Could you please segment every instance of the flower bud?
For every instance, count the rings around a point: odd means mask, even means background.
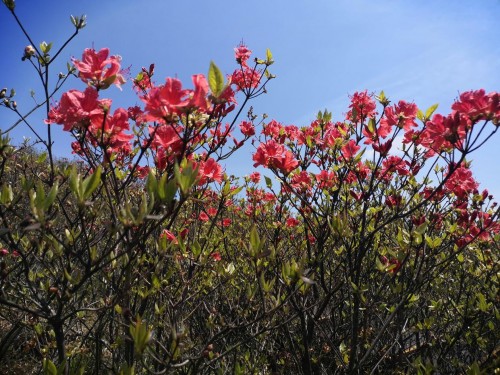
[[[14,11],[15,7],[15,1],[13,0],[3,0],[4,3],[10,11]]]
[[[4,98],[6,94],[7,90],[7,88],[3,88],[0,92],[0,99]]]
[[[23,58],[25,59],[28,58],[28,59],[35,55],[36,51],[34,47],[31,45],[27,45],[24,50],[24,54]]]

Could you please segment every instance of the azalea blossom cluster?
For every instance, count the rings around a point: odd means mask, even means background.
[[[476,237],[487,238],[500,229],[491,216],[479,206],[473,215],[466,216],[474,196],[489,197],[487,192],[478,193],[478,185],[463,159],[474,148],[477,138],[473,129],[479,126],[498,126],[500,122],[500,107],[498,94],[478,90],[461,94],[448,115],[433,114],[435,108],[429,109],[425,114],[413,103],[402,101],[392,105],[383,93],[376,97],[366,91],[353,93],[345,120],[334,122],[326,111],[307,126],[285,125],[275,120],[264,123],[259,137],[253,140],[256,150],[252,157],[255,167],[262,166],[274,172],[281,180],[280,194],[272,194],[256,186],[247,189],[247,203],[243,211],[250,218],[273,207],[282,214],[285,225],[293,229],[313,214],[324,193],[342,195],[344,200],[360,204],[371,198],[377,189],[382,192],[386,209],[399,213],[411,209],[415,196],[438,203],[450,195],[454,197],[452,207],[465,231],[456,240],[458,244]],[[110,56],[108,49],[84,51],[82,60],[72,59],[79,77],[87,86],[83,91],[71,90],[63,94],[59,103],[51,109],[46,123],[60,124],[75,136],[74,151],[85,158],[91,148],[102,151],[103,162],[114,160],[115,164],[134,170],[141,178],[147,175],[151,167],[138,164],[142,156],[152,156],[156,173],[172,173],[175,165],[186,159],[198,175],[198,186],[224,181],[223,167],[218,163],[256,134],[252,116],[236,125],[235,120],[225,123],[225,119],[237,106],[236,96],[240,91],[248,98],[258,94],[270,77],[267,68],[272,62],[270,52],[266,61],[256,59],[253,67],[249,64],[251,52],[245,45],[239,45],[235,50],[235,58],[239,66],[224,82],[219,70],[212,66],[208,79],[202,74],[192,75],[193,88],[185,88],[178,78],[167,78],[161,85],[154,82],[154,65],[143,69],[133,81],[135,91],[144,105],[111,110],[112,100],[100,97],[101,92],[113,84],[119,87],[125,83],[125,74],[121,69],[119,56]],[[437,188],[429,184],[425,178],[412,197],[396,188],[417,177],[431,157],[439,157],[448,165]],[[292,214],[277,200],[277,196],[298,197],[302,200]],[[203,223],[215,218],[214,207],[206,207],[195,219]],[[394,149],[394,144],[401,138],[404,150]],[[249,179],[256,185],[261,177],[254,174]],[[234,142],[229,151],[223,151],[229,139]],[[229,225],[230,221],[227,217],[220,222],[221,227]],[[243,138],[238,140],[233,134],[237,129]],[[363,156],[368,147],[371,157]],[[314,235],[309,235],[311,244],[315,241]]]
[[[72,59],[78,76],[87,86],[83,91],[71,90],[63,94],[60,101],[51,108],[46,123],[63,125],[63,130],[72,133],[77,139],[71,144],[75,153],[85,158],[89,155],[89,147],[104,155],[104,161],[112,158],[123,167],[127,167],[146,177],[149,167],[138,164],[141,157],[151,155],[158,172],[171,170],[175,164],[186,158],[199,173],[199,184],[222,181],[223,169],[217,160],[225,155],[221,148],[231,139],[235,142],[231,152],[242,146],[255,131],[252,121],[243,121],[239,127],[244,139],[238,140],[232,134],[235,129],[235,122],[224,124],[222,120],[236,107],[236,94],[243,90],[247,98],[257,93],[265,83],[262,78],[263,71],[248,66],[247,61],[252,53],[244,44],[235,48],[235,58],[240,67],[225,82],[215,66],[213,74],[217,80],[212,88],[204,74],[192,75],[193,89],[184,88],[181,81],[176,78],[167,78],[163,84],[156,85],[153,80],[154,65],[143,69],[133,81],[135,90],[144,105],[112,110],[112,99],[100,98],[101,92],[114,84],[119,87],[125,83],[125,73],[121,68],[121,57],[111,56],[107,47],[98,51],[86,48],[81,60]]]
[[[452,111],[449,115],[433,114],[434,106],[425,114],[413,103],[402,101],[392,105],[382,92],[378,97],[365,91],[352,94],[349,109],[344,122],[332,122],[329,114],[321,114],[308,126],[300,128],[294,125],[284,125],[273,119],[264,125],[253,158],[256,166],[262,166],[274,172],[281,182],[283,193],[299,199],[296,208],[306,221],[323,201],[325,192],[330,196],[349,196],[343,199],[352,199],[359,204],[378,205],[383,202],[386,209],[399,214],[412,210],[418,210],[418,203],[428,199],[442,205],[447,198],[451,204],[449,212],[462,228],[459,236],[453,237],[456,244],[463,246],[476,238],[489,241],[494,234],[500,232],[500,226],[489,211],[496,205],[485,189],[481,193],[465,158],[474,148],[480,133],[487,127],[494,133],[500,121],[500,107],[497,92],[486,94],[484,90],[464,92],[452,106]],[[437,185],[431,183],[427,165],[433,163],[436,157],[448,167],[443,167],[441,179]],[[410,195],[402,188],[411,181],[415,181],[419,174],[423,176],[421,184],[414,183],[414,192]],[[423,218],[436,224],[440,217],[429,217]],[[294,217],[286,221],[291,227],[296,224]],[[403,142],[399,150],[392,145]],[[382,201],[376,200],[374,194],[380,194]],[[386,266],[396,263],[389,259]],[[383,108],[378,110],[377,100]],[[397,271],[399,266],[390,268]]]

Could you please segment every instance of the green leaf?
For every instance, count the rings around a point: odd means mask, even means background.
[[[45,200],[44,205],[45,210],[46,210],[52,205],[55,200],[57,196],[58,190],[58,183],[56,182],[52,187],[47,196]]]
[[[10,205],[10,204],[13,200],[13,191],[11,186],[10,184],[8,185],[4,185],[0,193],[0,203],[4,204],[5,205]]]
[[[46,54],[51,50],[52,44],[53,43],[46,43],[44,40],[39,46],[41,51],[45,54]]]
[[[46,358],[44,358],[43,362],[43,366],[44,374],[47,375],[57,375],[57,369],[54,363],[50,360]]]
[[[142,320],[138,317],[137,317],[135,325],[130,325],[130,334],[134,341],[134,348],[137,354],[141,355],[146,348],[151,338],[151,333],[148,328],[146,324],[143,324]]]
[[[386,266],[381,262],[378,256],[375,259],[376,263],[376,267],[379,271],[383,271],[382,272],[386,270]]]
[[[367,127],[369,132],[372,134],[374,134],[376,130],[376,122],[374,118],[371,118],[368,123]]]
[[[250,245],[254,252],[254,254],[259,250],[261,242],[258,232],[255,226],[253,226],[250,232]]]
[[[158,182],[152,170],[150,170],[147,178],[146,185],[146,191],[147,189],[149,195],[152,196],[158,196]]]
[[[101,177],[102,169],[100,165],[94,172],[94,173],[86,178],[83,182],[83,199],[86,199],[90,197],[90,196],[95,190],[98,187],[101,180]]]
[[[486,312],[488,309],[490,304],[487,303],[486,300],[485,296],[481,293],[476,294],[476,295],[478,302],[478,307],[482,312]]]
[[[421,235],[424,234],[428,226],[428,224],[429,223],[425,222],[421,224],[414,230],[416,233]]]
[[[218,67],[217,67],[213,61],[211,61],[209,69],[208,78],[208,83],[214,97],[219,97],[222,92],[224,88],[224,78],[222,73]]]
[[[272,182],[271,178],[270,178],[266,176],[264,176],[265,182],[266,182],[266,186],[269,188],[272,188]]]
[[[267,48],[266,51],[266,61],[267,59],[266,64],[268,65],[272,65],[274,63],[273,56],[269,48]]]
[[[417,114],[417,118],[422,121],[424,121],[424,116],[423,112],[419,109],[418,108]]]
[[[179,165],[177,164],[174,165],[174,170],[175,180],[177,184],[180,189],[183,196],[187,196],[191,188],[195,183],[197,179],[198,175],[198,167],[193,170],[192,164],[183,162],[183,166],[182,171]]]
[[[69,179],[69,183],[71,191],[76,195],[79,202],[83,201],[83,192],[82,187],[81,176],[77,173],[76,168],[74,165],[71,169]]]
[[[427,109],[426,113],[425,114],[425,118],[428,119],[429,119],[438,107],[438,104],[435,104],[433,105]]]

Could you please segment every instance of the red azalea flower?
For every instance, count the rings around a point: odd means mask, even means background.
[[[208,182],[222,182],[223,176],[223,169],[213,158],[209,158],[209,159],[205,161],[201,161],[199,164],[198,175],[200,179],[199,181],[199,185],[202,185]]]
[[[140,98],[145,104],[146,120],[151,121],[164,121],[171,122],[170,118],[174,115],[179,114],[190,104],[190,90],[182,89],[182,83],[178,79],[168,77],[164,85],[153,87],[149,92],[149,93]]]
[[[99,89],[107,89],[111,84],[115,84],[119,89],[125,81],[120,67],[121,57],[119,56],[109,56],[109,48],[104,48],[97,52],[93,49],[85,49],[81,61],[73,58],[72,60],[74,65],[79,71],[79,76],[83,82],[90,84]]]
[[[201,212],[198,217],[198,219],[202,222],[207,222],[209,221],[209,217],[205,212]]]
[[[260,173],[255,171],[256,172],[252,172],[249,177],[250,181],[251,181],[256,184],[260,182]]]
[[[246,136],[251,136],[255,134],[255,128],[253,124],[249,121],[242,121],[240,125],[239,126],[241,133]]]
[[[188,106],[196,108],[199,111],[205,113],[209,110],[209,103],[207,97],[209,90],[209,86],[207,80],[203,74],[199,74],[197,75],[193,75],[192,78],[194,86],[194,90],[191,95],[191,98],[188,104]]]
[[[231,83],[235,84],[239,90],[242,90],[252,88],[257,88],[259,85],[261,76],[259,71],[248,67],[242,66],[242,68],[234,71],[231,77]]]
[[[364,119],[374,117],[376,114],[376,102],[372,99],[373,95],[372,94],[368,94],[366,90],[362,92],[355,92],[351,97],[351,103],[349,106],[350,110],[347,114],[346,119],[354,122],[363,121]]]
[[[286,220],[286,225],[291,228],[298,226],[300,223],[296,218],[290,217]]]
[[[219,252],[214,252],[210,254],[210,256],[213,260],[217,262],[220,261],[221,261],[222,258]]]
[[[164,238],[165,238],[170,242],[174,244],[178,244],[178,240],[174,234],[170,231],[166,229],[162,232],[161,237]]]
[[[325,189],[333,187],[337,180],[336,174],[334,172],[330,172],[323,170],[315,176],[316,180],[318,183],[318,187],[321,189]]]
[[[56,106],[52,107],[45,122],[49,124],[51,123],[62,124],[64,131],[70,131],[76,128],[86,128],[92,123],[97,126],[102,125],[104,117],[105,110],[107,111],[111,105],[111,100],[108,99],[98,100],[98,91],[88,86],[84,92],[76,90],[70,90],[62,95],[60,102]]]
[[[466,198],[469,194],[474,192],[478,188],[479,184],[476,182],[472,176],[472,173],[470,169],[463,167],[459,167],[461,168],[456,169],[448,180],[445,184],[445,186],[448,190],[453,192],[457,197],[462,198]]]
[[[274,140],[270,140],[259,145],[256,152],[253,156],[254,163],[254,167],[261,165],[270,168],[275,168],[282,171],[284,173],[288,173],[295,169],[298,165],[298,162],[290,151],[285,150],[284,146],[278,143]]]
[[[242,44],[241,44],[234,48],[235,54],[235,56],[237,63],[245,67],[247,67],[247,61],[250,57],[252,53],[252,52],[246,45]]]
[[[348,143],[343,146],[341,150],[342,154],[345,159],[352,159],[356,155],[360,148],[360,146],[356,144],[356,142],[352,139],[348,141]]]

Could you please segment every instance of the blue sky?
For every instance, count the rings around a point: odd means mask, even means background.
[[[206,73],[211,59],[227,74],[234,70],[233,47],[243,40],[257,55],[264,57],[266,48],[271,48],[276,62],[271,68],[278,78],[270,83],[267,94],[252,103],[256,113],[265,113],[285,124],[306,125],[321,108],[332,111],[335,119],[342,120],[347,109],[348,95],[358,90],[383,91],[394,101],[402,99],[413,102],[423,109],[440,102],[439,113],[448,113],[452,102],[464,90],[483,88],[488,92],[500,89],[500,50],[498,20],[500,13],[500,0],[465,1],[433,0],[406,1],[388,0],[243,1],[161,0],[135,1],[17,0],[17,13],[36,42],[53,42],[56,49],[73,30],[68,16],[87,14],[88,25],[63,53],[60,64],[54,67],[56,74],[72,56],[80,57],[83,49],[109,47],[112,53],[122,55],[124,67],[130,66],[133,76],[143,67],[155,62],[157,83],[167,76],[178,76],[189,88],[191,74]],[[30,89],[41,91],[29,63],[21,63],[22,50],[28,43],[3,5],[0,9],[1,60],[0,86],[16,88],[18,105],[23,113],[31,107]],[[483,148],[471,156],[476,177],[483,187],[500,197],[500,150],[498,134]],[[226,164],[228,172],[240,175],[251,173],[251,147],[242,150]],[[139,104],[129,85],[124,86],[123,93],[113,88],[105,93],[116,101],[114,106]],[[69,139],[58,131],[55,150],[62,155],[69,155]],[[6,128],[16,119],[3,109],[0,113],[0,128]],[[11,135],[18,140],[30,135],[28,128],[19,127]],[[43,129],[43,114],[31,118],[38,129]],[[67,85],[67,89],[84,87],[74,79]]]

